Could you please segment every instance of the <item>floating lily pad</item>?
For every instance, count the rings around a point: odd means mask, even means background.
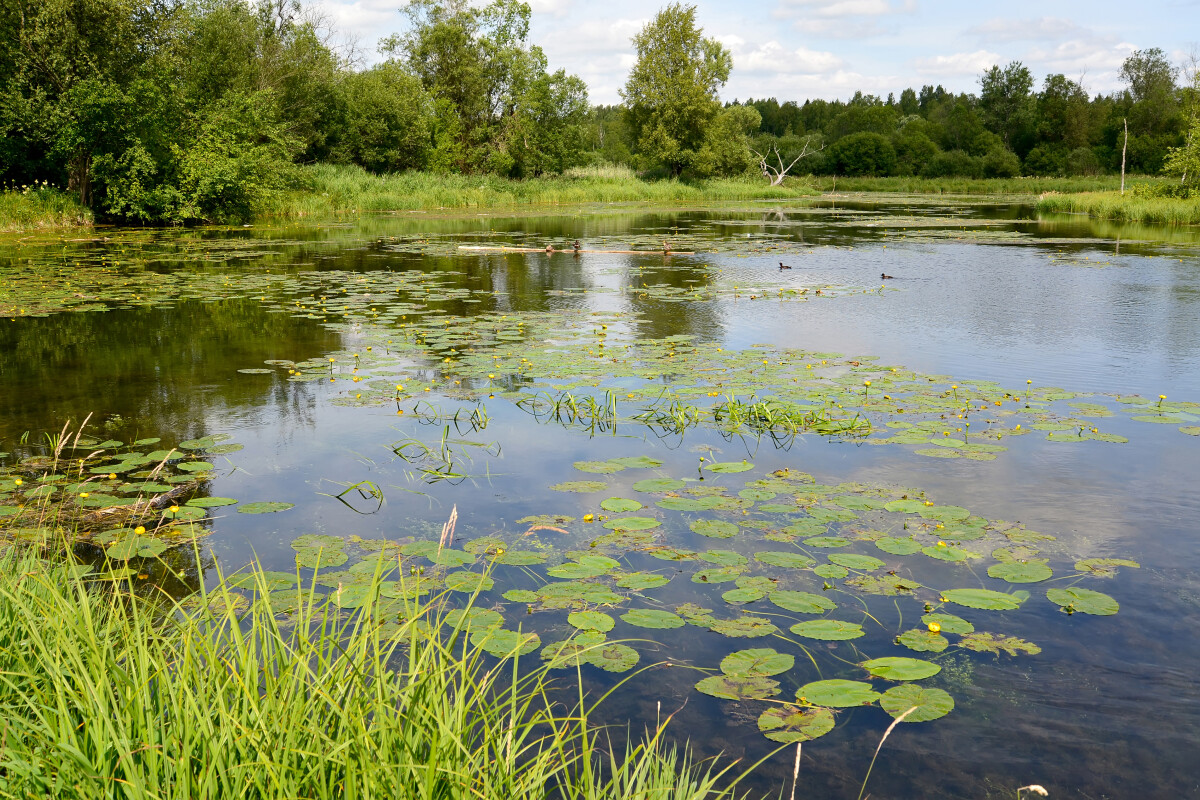
[[[819,576],[828,579],[841,579],[845,578],[850,574],[847,568],[831,564],[823,564],[814,568],[814,573]]]
[[[718,520],[710,520],[706,519],[693,522],[690,527],[693,532],[712,538],[730,538],[738,533],[738,527],[734,523]]]
[[[1047,591],[1047,598],[1070,613],[1077,612],[1094,615],[1113,615],[1119,612],[1119,603],[1109,595],[1092,590],[1075,587],[1063,589],[1055,588]]]
[[[273,374],[274,370],[263,368],[244,368],[236,370],[238,373],[247,374]]]
[[[908,712],[903,719],[904,724],[930,721],[946,716],[954,707],[953,697],[943,690],[936,688],[919,686],[915,684],[902,684],[888,689],[880,699],[880,705],[892,717],[898,718]]]
[[[754,467],[752,463],[745,461],[739,462],[717,462],[705,465],[705,470],[709,472],[720,474],[740,473],[748,471]]]
[[[210,471],[215,468],[212,463],[205,461],[190,461],[186,462],[182,462],[176,465],[177,469],[187,472],[197,472]]]
[[[757,601],[766,595],[767,592],[763,589],[757,588],[737,588],[723,593],[722,598],[726,602],[732,604],[743,604]]]
[[[500,564],[512,566],[523,566],[544,563],[547,558],[546,554],[534,551],[516,550],[503,550],[505,551],[495,553],[492,557],[493,562]]]
[[[904,632],[896,638],[898,643],[912,650],[920,652],[943,652],[949,645],[948,640],[939,633],[933,632],[927,629],[914,629]]]
[[[781,590],[770,593],[770,599],[773,604],[786,610],[800,613],[819,614],[837,607],[835,603],[824,596],[802,591]]]
[[[1014,594],[1008,594],[986,589],[956,589],[943,592],[942,596],[950,602],[972,608],[988,610],[1014,610],[1019,608],[1024,599]]]
[[[600,504],[601,508],[607,511],[615,513],[619,513],[636,511],[642,508],[643,504],[635,500],[617,497],[604,499]]]
[[[768,620],[761,618],[745,616],[733,620],[715,619],[708,623],[707,627],[714,632],[732,638],[756,638],[773,634],[777,632],[778,628]]]
[[[1046,564],[1040,561],[1031,561],[1027,562],[1019,562],[995,564],[989,567],[987,572],[990,577],[1004,580],[1010,583],[1032,583],[1046,580],[1053,576],[1053,570]]]
[[[346,553],[338,549],[310,547],[311,548],[296,548],[296,562],[300,567],[313,568],[336,567],[346,563],[348,557]]]
[[[498,627],[503,624],[503,616],[497,611],[490,609],[476,608],[472,607],[467,609],[455,609],[448,612],[443,620],[447,626],[464,630],[473,630]]]
[[[1076,570],[1088,572],[1095,576],[1107,578],[1115,576],[1119,567],[1140,568],[1140,563],[1131,560],[1115,558],[1091,558],[1077,561],[1074,566]]]
[[[815,565],[814,560],[800,553],[781,551],[761,551],[754,554],[755,560],[768,565],[786,568],[805,568]]]
[[[725,674],[711,676],[698,682],[694,687],[702,693],[719,698],[735,700],[762,700],[779,694],[779,683],[767,677],[755,674],[745,675],[735,675]]]
[[[609,463],[614,463],[629,468],[650,468],[659,467],[663,465],[662,461],[643,455],[644,456],[621,457],[609,459]]]
[[[715,549],[707,551],[698,554],[701,560],[721,566],[743,566],[748,563],[748,559],[739,553],[729,550]]]
[[[447,588],[453,591],[472,593],[479,591],[490,591],[494,585],[494,580],[486,575],[471,572],[461,571],[449,573],[445,577],[445,584]]]
[[[594,481],[580,480],[563,482],[549,486],[550,489],[556,491],[578,493],[588,493],[604,491],[608,488],[608,484],[600,481]]]
[[[733,581],[745,572],[745,567],[720,567],[700,570],[693,574],[691,580],[695,583],[720,583]]]
[[[922,545],[910,537],[905,538],[893,537],[884,537],[873,542],[877,548],[883,551],[891,554],[904,556],[914,554],[922,549]]]
[[[932,662],[906,657],[887,657],[869,660],[859,664],[875,677],[898,681],[908,681],[919,680],[930,677],[941,671],[941,666]]]
[[[608,529],[626,531],[649,530],[660,526],[661,522],[655,518],[645,517],[621,517],[608,520],[604,523],[604,527]]]
[[[950,562],[963,562],[975,554],[970,551],[943,544],[922,547],[922,552],[929,557]]]
[[[768,676],[777,675],[791,670],[795,663],[795,657],[789,654],[782,654],[770,648],[753,648],[732,653],[723,658],[720,665],[721,671],[727,675],[745,676],[749,675]]]
[[[943,613],[931,613],[921,616],[921,622],[927,625],[932,624],[937,624],[942,632],[955,634],[964,634],[974,632],[974,626],[968,621],[957,616]]]
[[[294,504],[283,502],[254,502],[240,505],[237,509],[239,513],[252,514],[274,513],[288,510],[294,507]]]
[[[759,502],[773,499],[777,496],[776,492],[759,489],[748,489],[739,490],[738,494],[741,498],[752,501]]]
[[[148,558],[158,556],[168,548],[168,543],[158,539],[133,535],[107,548],[105,552],[108,557],[117,560],[126,560],[134,558]]]
[[[885,566],[885,562],[871,556],[855,554],[832,554],[828,558],[831,563],[854,570],[864,570],[868,571],[880,569]]]
[[[539,599],[539,595],[535,592],[531,590],[514,589],[504,592],[502,596],[507,600],[512,602],[527,603],[536,603]]]
[[[186,505],[190,506],[203,508],[227,506],[236,504],[238,501],[232,498],[216,497],[196,497],[187,501]]]
[[[581,611],[568,614],[568,621],[572,626],[584,630],[592,630],[602,632],[611,631],[615,625],[613,618],[605,613],[597,611]]]
[[[836,536],[817,536],[804,540],[805,544],[812,547],[825,548],[838,548],[846,546],[850,543],[850,540],[844,537]]]
[[[540,644],[540,637],[535,633],[526,633],[498,628],[486,628],[472,633],[470,638],[471,644],[499,658],[505,658],[524,655],[536,649]]]
[[[916,589],[921,588],[921,584],[913,580],[896,575],[888,575],[860,575],[847,579],[846,585],[866,594],[871,594],[887,596],[894,596],[912,592]]]
[[[684,481],[675,479],[643,479],[633,484],[632,488],[636,491],[650,493],[656,493],[681,490],[686,485]]]
[[[870,683],[840,679],[831,679],[808,683],[797,690],[796,696],[802,703],[806,702],[814,705],[839,708],[873,704],[882,696],[876,692]]]
[[[1000,635],[984,632],[965,634],[956,644],[961,647],[977,652],[989,652],[997,654],[1005,652],[1012,656],[1017,656],[1021,651],[1034,656],[1042,651],[1038,645],[1016,637]]]
[[[759,730],[770,740],[786,744],[810,741],[824,735],[833,729],[835,723],[833,713],[826,707],[810,707],[806,708],[788,705],[771,707],[761,714],[758,720]]]
[[[660,587],[668,583],[670,579],[666,576],[655,573],[641,572],[622,574],[616,581],[617,587],[638,591]]]
[[[595,648],[586,653],[585,657],[588,663],[610,672],[621,672],[629,670],[636,665],[639,658],[637,651],[627,645],[617,644],[607,644]]]
[[[801,622],[791,626],[790,631],[796,634],[808,638],[829,641],[838,641],[849,640],[862,637],[866,634],[860,625],[833,619],[820,619]]]
[[[621,616],[622,620],[631,625],[649,629],[671,629],[683,627],[685,623],[683,619],[674,613],[655,609],[632,609]]]
[[[625,466],[620,464],[608,461],[580,461],[573,464],[574,468],[580,471],[601,474],[610,474],[625,470]]]

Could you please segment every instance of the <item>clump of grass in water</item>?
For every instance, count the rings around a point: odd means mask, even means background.
[[[384,636],[378,578],[370,589],[372,602],[351,618],[309,590],[286,589],[297,608],[286,626],[277,619],[267,575],[253,572],[254,598],[247,601],[223,585],[201,596],[198,611],[123,591],[99,591],[67,567],[43,562],[29,551],[0,554],[0,708],[4,708],[3,747],[0,751],[0,793],[13,796],[160,798],[166,797],[313,798],[594,798],[727,796],[716,785],[731,776],[711,763],[698,765],[664,744],[661,727],[622,753],[603,752],[583,706],[558,712],[549,700],[546,667],[520,675],[514,659],[495,664],[467,642],[463,629],[443,627],[437,606],[408,603]]]

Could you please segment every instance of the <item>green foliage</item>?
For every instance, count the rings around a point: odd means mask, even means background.
[[[347,117],[345,131],[334,151],[335,160],[359,165],[373,172],[387,172],[421,168],[426,163],[433,123],[433,103],[418,79],[397,62],[389,61],[370,69],[350,75],[346,81]]]
[[[887,176],[895,173],[897,166],[897,158],[896,151],[886,137],[879,133],[859,132],[850,135],[836,142],[830,149],[829,158],[838,174],[853,176]]]

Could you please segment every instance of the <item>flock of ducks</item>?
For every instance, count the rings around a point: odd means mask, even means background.
[[[792,269],[792,266],[784,264],[783,262],[779,262],[779,271]],[[892,276],[885,273],[881,273],[881,280],[886,280],[895,279],[895,276]]]

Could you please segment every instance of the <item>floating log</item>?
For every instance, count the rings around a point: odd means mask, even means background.
[[[529,253],[556,253],[573,254],[577,253],[602,254],[659,255],[695,255],[695,251],[629,250],[597,250],[581,249],[577,251],[572,248],[558,249],[507,247],[499,246],[472,246],[460,245],[458,249],[467,251],[480,252]]]

